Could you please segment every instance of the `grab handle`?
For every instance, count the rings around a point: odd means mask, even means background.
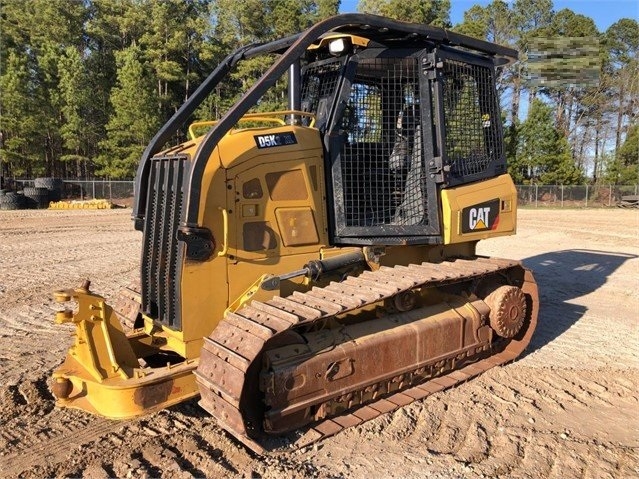
[[[219,209],[222,213],[223,221],[223,244],[221,250],[217,253],[218,257],[222,257],[227,255],[228,249],[228,211],[220,206]]]

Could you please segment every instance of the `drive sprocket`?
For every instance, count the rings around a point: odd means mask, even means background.
[[[486,297],[485,301],[490,308],[490,325],[495,332],[500,336],[504,338],[511,338],[515,337],[522,327],[526,316],[526,297],[522,290],[516,286],[500,286]]]

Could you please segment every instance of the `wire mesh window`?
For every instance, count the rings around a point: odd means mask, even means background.
[[[328,115],[330,106],[341,75],[342,61],[338,60],[330,60],[332,61],[313,64],[304,69],[302,73],[302,82],[300,95],[302,110],[313,113],[317,116],[318,123],[325,121]]]
[[[493,85],[494,80],[491,68],[446,59],[444,66],[442,87],[443,91],[445,130],[445,153],[451,168],[450,172],[452,176],[462,177],[481,173],[487,169],[493,160],[499,160],[502,156],[502,144],[499,138],[498,124],[501,120]]]
[[[421,120],[419,98],[418,63],[416,58],[377,58],[360,60],[355,78],[352,83],[347,107],[342,122],[342,129],[347,136],[340,157],[340,164],[343,198],[344,220],[346,227],[397,226],[422,225],[427,223],[424,167],[421,140]]]

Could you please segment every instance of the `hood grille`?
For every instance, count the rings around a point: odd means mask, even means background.
[[[142,281],[142,306],[144,314],[160,323],[177,330],[181,329],[180,286],[181,266],[184,253],[184,244],[177,240],[176,233],[183,215],[183,179],[188,158],[183,154],[151,158],[151,164],[144,223],[144,234],[141,277]]]

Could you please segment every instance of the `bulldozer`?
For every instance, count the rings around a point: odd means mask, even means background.
[[[134,227],[143,233],[139,282],[124,290],[112,307],[85,282],[79,288],[56,291],[56,300],[76,304],[56,313],[56,322],[75,324],[72,344],[62,364],[53,372],[52,389],[58,406],[76,408],[117,420],[136,417],[200,396],[199,404],[228,432],[258,454],[280,447],[303,447],[514,360],[530,342],[538,317],[538,290],[531,272],[518,261],[480,256],[475,252],[479,240],[516,233],[517,192],[506,168],[501,117],[496,85],[498,68],[517,60],[516,50],[431,26],[402,22],[367,14],[342,14],[323,21],[294,36],[241,48],[227,56],[154,137],[141,158],[135,180]],[[191,123],[187,140],[166,148],[178,131],[184,131],[197,108],[241,62],[260,56],[275,57],[269,69],[217,120]],[[260,112],[262,97],[279,81],[288,82],[288,110]]]

